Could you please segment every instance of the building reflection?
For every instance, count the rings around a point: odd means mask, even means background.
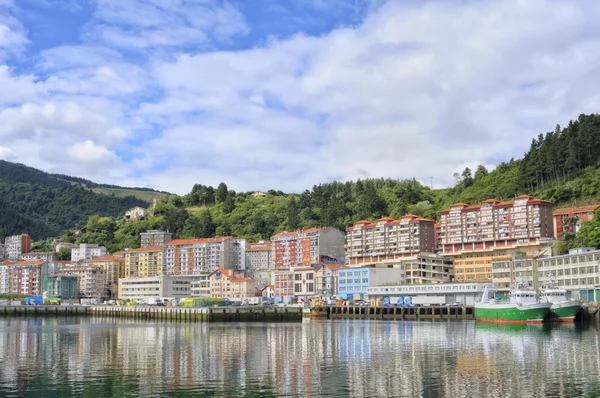
[[[287,396],[506,396],[589,395],[594,393],[592,380],[600,380],[600,334],[593,327],[583,330],[574,326],[538,327],[504,327],[480,325],[473,322],[411,322],[317,321],[298,324],[154,324],[127,322],[114,325],[88,319],[73,321],[62,319],[24,320],[3,318],[0,323],[0,391],[25,391],[34,388],[66,388],[77,393],[97,382],[108,389],[106,380],[111,379],[110,388],[128,388],[140,396],[171,395],[179,391],[211,392],[226,396],[238,395],[251,391]]]

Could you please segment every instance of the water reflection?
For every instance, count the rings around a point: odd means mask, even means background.
[[[466,322],[399,322],[325,321],[296,324],[155,324],[128,322],[115,325],[87,319],[79,320],[51,319],[33,320],[1,319],[0,327],[0,396],[95,396],[182,396],[203,393],[219,396],[424,396],[501,396],[530,397],[594,395],[600,393],[600,334],[594,327],[580,328],[573,325],[541,326],[503,326]]]

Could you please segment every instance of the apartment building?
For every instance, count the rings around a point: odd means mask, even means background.
[[[174,240],[167,243],[163,249],[163,268],[167,274],[176,275],[198,275],[210,273],[220,269],[244,270],[246,267],[246,251],[247,241],[240,239],[234,239],[231,237],[219,237],[215,238],[179,240]]]
[[[442,245],[444,253],[454,253],[472,250],[494,249],[498,247],[511,247],[520,244],[527,244],[554,237],[552,210],[553,203],[525,195],[521,195],[510,201],[502,202],[492,199],[487,200],[476,205],[469,205],[462,203],[456,204],[447,209],[440,212]]]
[[[600,208],[600,204],[594,204],[585,206],[557,209],[553,211],[554,238],[559,238],[564,231],[568,231],[574,233],[578,232],[581,222],[588,222],[594,220],[595,212]]]
[[[492,262],[510,260],[516,253],[523,253],[527,256],[534,257],[544,250],[546,244],[554,237],[552,218],[552,203],[528,196],[523,194],[510,201],[501,202],[491,199],[472,206],[462,203],[456,204],[440,213],[441,223],[441,236],[443,253],[452,257],[454,261],[455,282],[491,282],[493,277]]]
[[[345,253],[344,244],[344,233],[337,229],[329,227],[323,228],[314,228],[292,232],[284,232],[274,235],[271,240],[272,241],[273,259],[275,268],[286,268],[302,266],[310,266],[319,265],[325,263],[337,263],[344,262]]]
[[[315,296],[316,292],[316,280],[315,276],[316,270],[311,267],[306,267],[304,268],[296,268],[293,270],[294,278],[294,298],[302,300],[307,300]]]
[[[61,298],[63,300],[75,300],[79,299],[79,281],[77,276],[58,274],[51,274],[43,279],[43,283],[42,294],[51,297]]]
[[[154,247],[161,247],[172,240],[172,233],[160,230],[149,230],[140,234],[141,242],[141,248]]]
[[[530,288],[535,289],[539,287],[537,275],[537,263],[535,258],[529,257],[522,253],[515,253],[515,254],[503,260],[492,262],[492,282],[497,285],[496,298],[506,297],[516,282],[527,282]]]
[[[107,256],[107,251],[106,247],[95,244],[89,244],[83,243],[78,246],[71,247],[71,262],[84,261],[89,261],[95,257]]]
[[[569,251],[569,254],[557,256],[541,257],[537,258],[537,274],[538,284],[540,285],[550,276],[554,277],[560,287],[565,289],[570,293],[572,298],[579,299],[586,301],[600,301],[600,251],[593,248],[577,248]]]
[[[372,265],[374,266],[356,268],[340,269],[338,272],[338,296],[343,299],[356,300],[360,300],[365,299],[368,287],[378,286],[386,284],[394,284],[399,285],[405,283],[405,277],[404,270],[397,268],[390,268],[383,266]]]
[[[20,261],[44,261],[48,260],[51,263],[55,263],[57,260],[56,253],[54,252],[36,252],[32,253],[25,253],[20,255],[19,258]]]
[[[421,252],[433,252],[435,247],[435,222],[424,218],[408,214],[397,220],[385,217],[373,222],[362,220],[357,222],[351,227],[347,228],[346,234],[347,248],[346,256],[349,264],[353,265],[399,258],[407,256],[412,256]]]
[[[147,248],[132,249],[124,252],[125,259],[124,266],[124,278],[141,278],[152,277],[163,274],[163,247],[149,247]]]
[[[5,243],[4,247],[5,253],[5,258],[8,260],[18,261],[19,256],[25,253],[29,253],[31,249],[31,238],[26,234],[17,235],[11,236],[5,238]]]
[[[100,267],[105,270],[106,278],[106,291],[107,297],[112,299],[117,298],[118,292],[118,279],[125,277],[125,259],[118,256],[104,256],[94,258],[90,261],[92,265]]]
[[[274,265],[273,258],[273,253],[271,243],[270,241],[258,241],[260,242],[250,243],[248,248],[246,250],[246,276],[255,279],[260,285],[264,286],[271,283],[271,271]]]
[[[72,276],[76,276],[78,279],[78,292],[79,298],[91,299],[92,298],[99,299],[108,298],[106,271],[103,267],[97,265],[85,264],[78,264],[74,265],[68,265],[61,267],[60,273],[63,275]]]
[[[153,298],[187,298],[191,297],[191,289],[192,281],[198,277],[193,276],[173,275],[158,275],[158,276],[138,278],[123,278],[119,279],[118,297],[121,299],[135,301],[147,300]]]
[[[6,262],[0,263],[0,294],[7,293],[35,295],[41,295],[43,266],[44,262],[39,261],[37,262],[19,261],[17,262]]]
[[[221,270],[213,272],[209,277],[210,285],[210,298],[222,298],[237,299],[250,297],[254,297],[260,289],[254,279],[250,278],[235,276],[233,272],[229,270]]]
[[[435,243],[434,248],[434,252],[436,252],[442,248],[441,224],[442,223],[438,222],[437,221],[434,225],[434,239]]]
[[[339,270],[343,269],[347,269],[348,267],[342,264],[325,264],[315,271],[315,291],[316,295],[320,295],[326,297],[336,296],[338,293],[338,280]]]

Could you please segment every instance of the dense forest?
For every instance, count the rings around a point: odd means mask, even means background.
[[[141,206],[146,207],[150,204],[133,197],[119,198],[112,196],[97,194],[79,185],[58,179],[47,173],[22,165],[8,162],[0,161],[0,239],[8,235],[19,233],[28,233],[35,239],[56,236],[60,236],[66,229],[86,226],[89,216],[96,214],[117,217],[133,206]]]
[[[408,213],[435,219],[438,211],[456,202],[474,203],[490,198],[505,200],[520,194],[529,194],[554,202],[559,206],[600,201],[600,115],[581,115],[564,129],[558,125],[554,131],[539,135],[521,159],[512,159],[499,165],[491,172],[481,165],[474,171],[467,168],[460,174],[455,174],[456,183],[452,188],[432,190],[414,179],[403,181],[385,178],[319,184],[299,194],[286,194],[280,191],[270,190],[265,197],[254,197],[251,192],[236,192],[223,183],[216,187],[197,184],[184,196],[170,195],[150,208],[152,216],[147,220],[127,222],[117,217],[125,207],[134,205],[133,200],[117,204],[113,202],[99,204],[96,197],[79,197],[73,192],[61,197],[61,189],[46,193],[54,204],[45,204],[45,194],[28,184],[13,184],[18,190],[6,193],[22,205],[16,209],[18,214],[29,214],[39,208],[45,209],[39,214],[61,214],[61,222],[55,221],[52,231],[65,230],[64,239],[68,241],[105,244],[112,251],[139,246],[139,233],[149,229],[162,228],[173,232],[176,237],[206,237],[228,235],[254,240],[270,238],[275,232],[327,225],[342,229],[361,219],[373,220],[382,216],[397,218]],[[77,210],[73,206],[87,200],[102,207],[105,211],[90,212],[91,204],[82,212],[73,215]]]

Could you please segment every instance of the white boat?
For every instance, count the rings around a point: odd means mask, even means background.
[[[559,288],[555,277],[549,275],[540,291],[540,299],[545,302],[552,303],[549,320],[556,322],[574,322],[575,318],[581,307],[581,305],[578,301],[567,299],[567,289]]]

